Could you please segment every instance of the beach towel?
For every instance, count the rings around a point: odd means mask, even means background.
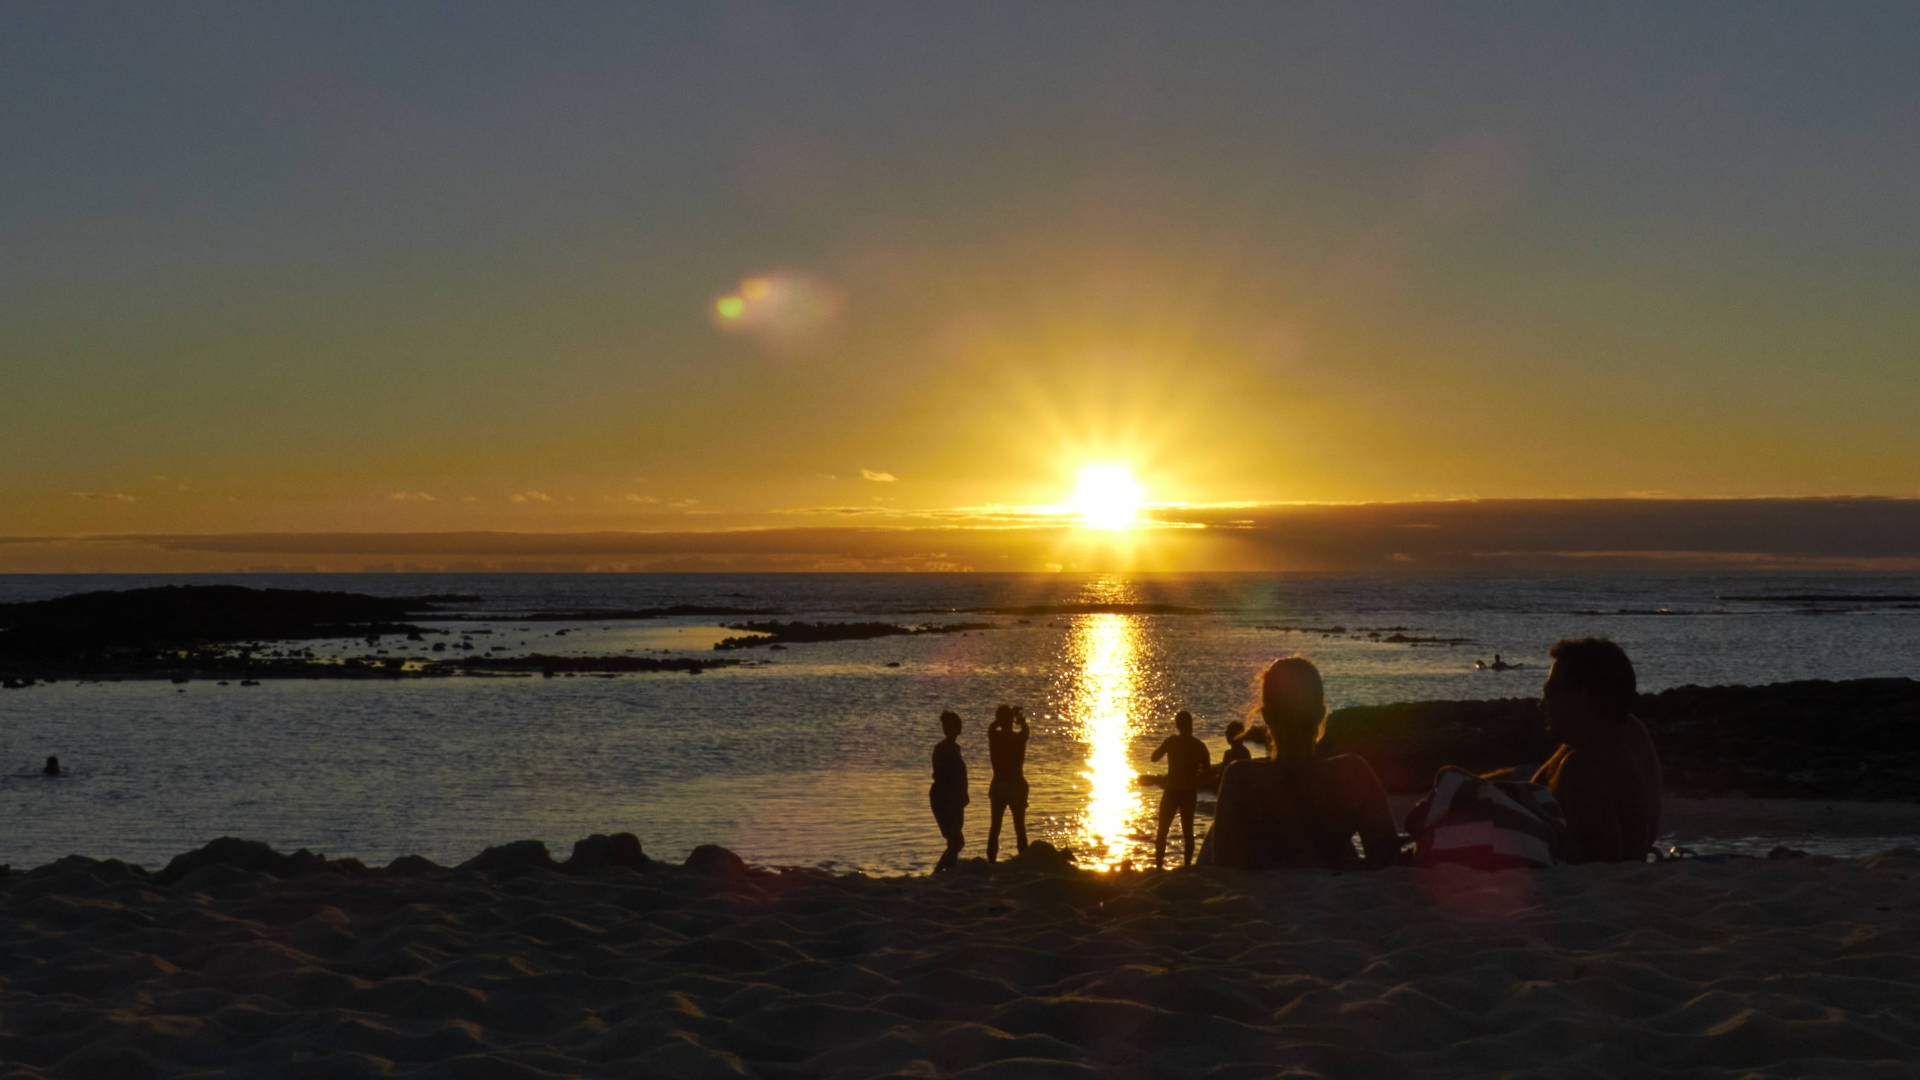
[[[1541,784],[1489,780],[1450,765],[1437,773],[1433,791],[1410,811],[1406,826],[1415,841],[1414,866],[1461,864],[1487,870],[1550,866],[1562,858],[1567,830],[1565,819],[1551,791]]]

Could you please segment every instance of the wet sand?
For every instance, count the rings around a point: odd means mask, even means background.
[[[1489,874],[1451,868],[1366,874],[1181,872],[1096,875],[1027,861],[916,879],[750,870],[709,848],[682,865],[548,864],[544,849],[527,842],[446,871],[409,858],[385,870],[274,855],[257,846],[217,843],[159,873],[75,857],[0,880],[0,1077],[360,1076],[999,1077],[1478,1076],[1508,1070],[1567,1076],[1908,1076],[1920,1053],[1920,854],[1907,849],[1860,860],[1795,859],[1573,867]]]

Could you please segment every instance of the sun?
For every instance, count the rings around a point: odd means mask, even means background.
[[[1101,464],[1087,466],[1079,473],[1077,487],[1071,506],[1079,513],[1085,527],[1103,529],[1125,529],[1136,522],[1143,499],[1143,491],[1126,465]]]

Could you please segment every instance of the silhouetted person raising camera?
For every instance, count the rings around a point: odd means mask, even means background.
[[[1024,818],[1028,804],[1029,786],[1023,774],[1024,760],[1030,733],[1027,721],[1020,707],[1002,704],[996,710],[995,718],[987,730],[992,776],[989,789],[990,809],[990,828],[987,843],[987,856],[990,862],[997,860],[1003,812],[1010,809],[1015,830],[1017,854],[1026,851],[1027,839]]]
[[[1549,650],[1554,662],[1543,688],[1541,702],[1549,732],[1562,743],[1531,779],[1552,789],[1569,827],[1568,861],[1640,861],[1652,847],[1658,830],[1663,794],[1662,769],[1646,728],[1630,711],[1636,696],[1636,676],[1630,660],[1619,646],[1603,638],[1561,640]]]
[[[935,745],[932,754],[932,784],[929,790],[929,801],[939,829],[947,844],[946,849],[934,868],[935,873],[952,869],[957,863],[959,853],[963,846],[964,808],[969,804],[967,770],[957,742],[962,726],[961,718],[953,711],[944,711],[939,717],[945,738]]]
[[[1163,867],[1166,844],[1173,816],[1177,811],[1182,821],[1184,845],[1183,865],[1191,865],[1194,848],[1193,821],[1197,792],[1207,777],[1211,759],[1210,753],[1204,742],[1192,735],[1193,718],[1187,710],[1181,710],[1175,717],[1177,733],[1167,738],[1152,754],[1152,761],[1168,758],[1168,771],[1164,779],[1164,790],[1159,804],[1155,862],[1155,868]]]
[[[1355,754],[1319,758],[1316,749],[1328,712],[1322,681],[1315,665],[1300,656],[1277,659],[1263,674],[1261,710],[1269,733],[1269,759],[1236,763],[1224,771],[1208,851],[1211,861],[1222,866],[1250,870],[1283,867],[1343,867],[1359,862],[1370,868],[1398,863],[1401,843],[1383,786],[1366,761]],[[1364,848],[1364,860],[1353,850],[1352,839],[1357,832]]]

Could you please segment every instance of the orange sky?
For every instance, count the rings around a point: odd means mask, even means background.
[[[212,557],[84,538],[294,533],[587,533],[1006,525],[1006,509],[1063,503],[1086,464],[1126,464],[1153,501],[1215,520],[1240,505],[1362,505],[1455,500],[1920,496],[1913,341],[1920,340],[1920,141],[1912,127],[1911,12],[1515,10],[1503,5],[1395,8],[1395,18],[1310,6],[1151,12],[909,9],[865,14],[737,8],[549,12],[481,2],[451,25],[429,11],[366,10],[364,21],[261,9],[209,24],[193,12],[34,8],[0,45],[13,165],[0,179],[0,329],[10,401],[0,443],[0,537],[49,543],[0,543],[0,569],[199,567]],[[1188,536],[1175,563],[1250,559]],[[1010,546],[1022,564],[1056,562],[1031,538]]]

